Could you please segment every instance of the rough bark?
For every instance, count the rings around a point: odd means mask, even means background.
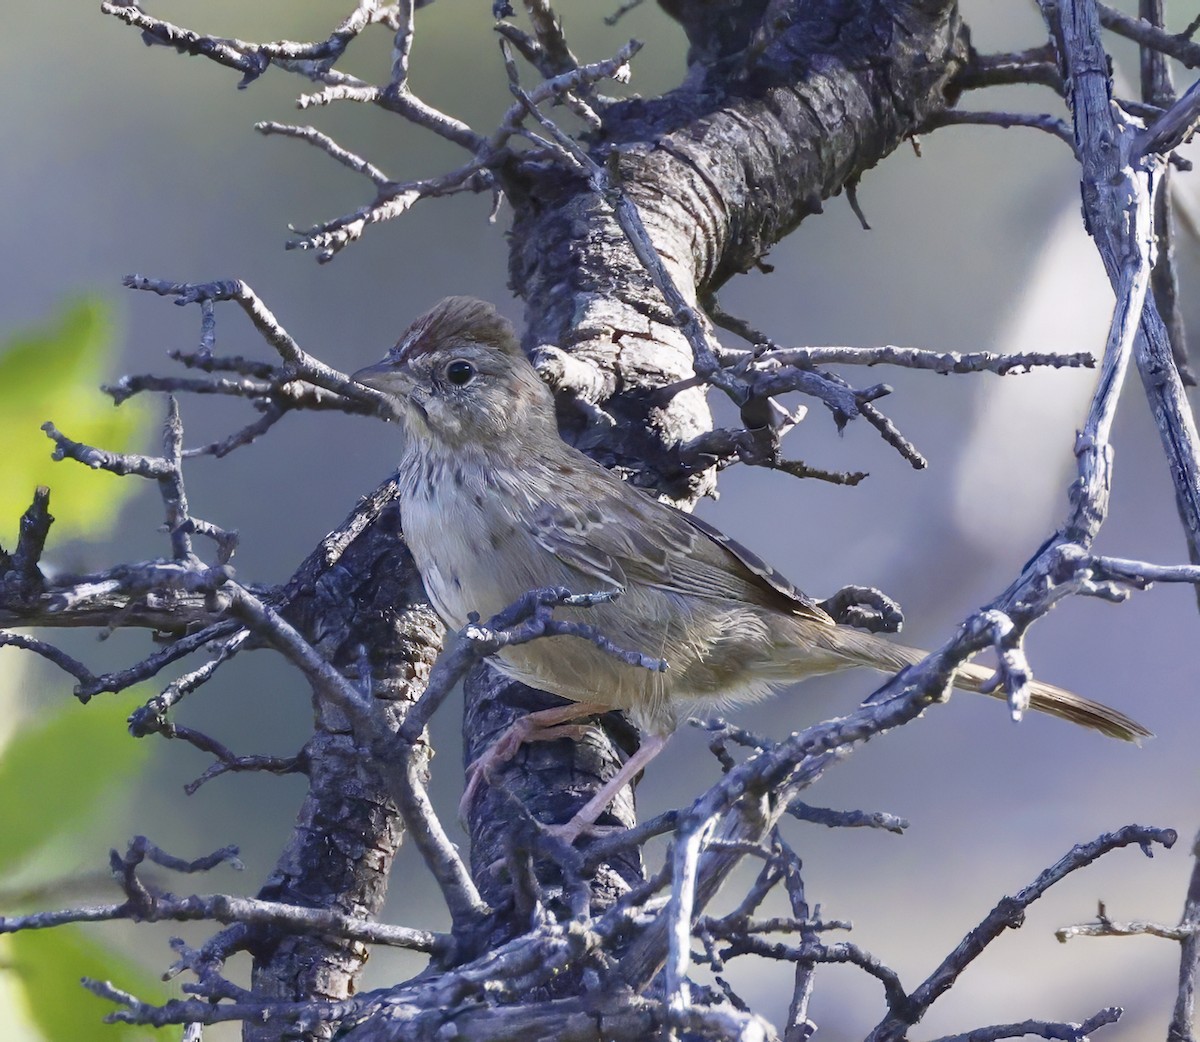
[[[320,547],[296,574],[287,617],[327,659],[355,680],[365,663],[374,697],[393,704],[386,718],[398,728],[408,705],[422,693],[442,641],[443,627],[425,600],[421,584],[400,536],[390,482],[364,503],[347,524],[345,541]],[[291,904],[332,909],[368,919],[377,917],[382,907],[392,862],[402,837],[402,823],[375,761],[363,754],[340,711],[317,698],[314,708],[317,730],[304,748],[309,788],[290,839],[258,897]],[[335,938],[277,934],[265,930],[249,945],[254,957],[253,988],[265,997],[295,1001],[344,998],[355,991],[355,980],[368,954],[366,945]],[[247,1024],[244,1035],[249,1041],[279,1038],[278,1024]]]

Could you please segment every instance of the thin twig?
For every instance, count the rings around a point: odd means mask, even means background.
[[[8,572],[0,574],[0,579],[6,590],[11,590],[19,596],[26,596],[38,592],[45,584],[39,566],[53,520],[49,512],[50,490],[47,486],[38,486],[35,491],[31,504],[23,513],[19,522],[18,542],[8,562]],[[0,563],[6,561],[0,550]]]
[[[926,133],[942,127],[967,125],[994,126],[1005,128],[1022,127],[1040,130],[1061,140],[1074,150],[1075,141],[1070,127],[1062,120],[1051,115],[994,111],[976,111],[957,109],[949,109],[936,112],[930,115],[920,129],[919,133]]]
[[[0,630],[0,647],[9,646],[32,652],[48,660],[78,680],[81,686],[95,683],[96,677],[84,664],[52,644],[27,635],[8,632]]]
[[[268,121],[256,123],[254,129],[265,136],[285,136],[304,141],[323,151],[336,161],[357,173],[361,174],[373,182],[378,188],[386,188],[394,183],[380,170],[365,159],[339,145],[328,135],[309,125],[301,126]]]
[[[1104,3],[1096,3],[1100,23],[1103,27],[1138,43],[1142,46],[1156,50],[1173,58],[1190,68],[1200,68],[1200,44],[1191,42],[1189,33],[1173,35],[1139,18],[1135,18]]]
[[[970,963],[1004,930],[1017,928],[1023,923],[1026,909],[1065,877],[1110,852],[1131,845],[1139,846],[1147,856],[1153,856],[1152,844],[1160,844],[1169,849],[1178,837],[1173,830],[1131,825],[1112,833],[1103,835],[1092,842],[1076,846],[1053,865],[1041,872],[1033,882],[1013,896],[1003,898],[980,924],[972,929],[934,972],[911,993],[902,1009],[893,1007],[890,1013],[868,1036],[868,1042],[888,1042],[902,1037],[909,1027],[917,1023],[933,1003],[948,990]]]
[[[1099,1011],[1087,1020],[1077,1023],[1034,1020],[977,1028],[965,1033],[936,1038],[933,1042],[997,1042],[1002,1039],[1021,1038],[1032,1035],[1037,1037],[1065,1042],[1087,1042],[1092,1034],[1100,1028],[1117,1023],[1125,1012],[1120,1007],[1109,1007]]]
[[[1049,43],[1019,52],[989,54],[971,54],[961,73],[955,79],[955,84],[966,90],[1017,84],[1035,84],[1049,87],[1057,93],[1062,93],[1063,86],[1056,62],[1053,46]]]
[[[764,369],[771,363],[798,366],[842,364],[873,366],[882,364],[899,366],[909,369],[931,370],[943,374],[957,374],[989,372],[1005,375],[1030,371],[1035,367],[1070,368],[1095,368],[1096,357],[1089,352],[1062,354],[1057,353],[1025,352],[1006,354],[985,351],[971,352],[937,352],[924,349],[885,345],[877,347],[820,346],[816,347],[774,348],[757,355],[754,364],[755,368]]]
[[[449,950],[450,938],[427,931],[366,921],[330,909],[314,908],[222,894],[176,897],[170,894],[156,893],[150,914],[143,915],[130,901],[86,906],[20,916],[0,917],[0,934],[56,927],[72,923],[108,921],[126,919],[144,922],[171,921],[206,921],[268,925],[287,933],[335,936],[350,940],[433,953]]]

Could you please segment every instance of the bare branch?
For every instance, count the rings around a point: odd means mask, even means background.
[[[92,469],[105,470],[120,476],[135,475],[141,477],[157,479],[168,476],[170,472],[170,463],[162,458],[133,453],[118,453],[93,447],[73,440],[60,432],[51,421],[41,427],[56,444],[53,456],[57,460],[72,459]]]
[[[184,786],[184,791],[190,796],[209,780],[228,772],[259,772],[279,775],[295,773],[307,773],[308,761],[303,751],[297,756],[283,757],[259,755],[239,756],[211,737],[195,729],[165,722],[162,727],[156,728],[157,732],[169,739],[182,740],[202,751],[213,755],[217,762],[211,765],[198,777]]]
[[[25,635],[0,630],[0,647],[9,646],[33,652],[48,660],[78,680],[82,686],[94,683],[96,679],[94,675],[85,665],[55,646],[41,640]]]
[[[1019,1038],[1031,1035],[1043,1038],[1068,1042],[1086,1042],[1095,1031],[1102,1027],[1117,1023],[1123,1014],[1123,1010],[1118,1007],[1110,1007],[1101,1010],[1083,1022],[1069,1023],[1031,1020],[976,1029],[962,1034],[940,1037],[932,1042],[993,1042],[1008,1038]]]
[[[820,346],[816,347],[771,348],[758,354],[753,364],[762,370],[771,364],[802,366],[841,364],[873,366],[882,364],[895,365],[910,369],[929,370],[942,374],[958,374],[988,372],[1006,375],[1031,371],[1034,367],[1069,368],[1095,368],[1096,358],[1089,352],[1064,354],[1036,352],[1005,354],[984,351],[970,352],[935,352],[924,349],[886,345],[877,347]]]
[[[409,65],[414,38],[414,29],[415,0],[401,0],[396,6],[398,10],[394,38],[391,83],[392,88],[398,91],[406,88],[409,74]]]
[[[881,829],[897,834],[903,834],[910,824],[905,818],[885,812],[841,811],[811,806],[796,799],[789,805],[788,813],[799,820],[806,821],[832,828],[874,828]]]
[[[1200,835],[1193,842],[1192,852],[1193,864],[1181,918],[1181,927],[1192,929],[1191,935],[1182,939],[1180,950],[1180,965],[1176,998],[1169,1028],[1169,1038],[1183,1040],[1187,1038],[1192,1029],[1194,1019],[1197,978],[1200,973]]]
[[[181,53],[203,56],[243,74],[238,88],[245,88],[269,68],[269,57],[257,52],[257,48],[235,41],[220,40],[202,35],[148,15],[132,4],[106,1],[101,4],[102,12],[116,17],[131,26],[142,30],[143,40],[149,44],[157,43],[172,47]]]
[[[717,428],[699,435],[694,439],[677,447],[678,462],[681,468],[701,468],[712,466],[722,469],[738,462],[782,471],[798,478],[811,478],[835,484],[856,485],[869,475],[865,472],[834,472],[811,466],[800,461],[783,459],[777,440],[756,437],[756,433],[742,429],[734,430]]]
[[[571,620],[553,619],[553,608],[561,606],[586,607],[614,600],[621,592],[613,590],[590,593],[575,593],[563,587],[547,587],[530,591],[484,624],[479,623],[477,616],[460,631],[459,640],[440,656],[423,696],[408,714],[402,733],[411,741],[415,741],[447,694],[478,662],[504,648],[555,635],[572,635],[588,641],[627,664],[662,673],[670,666],[667,662],[635,650],[619,648],[594,626]]]
[[[327,263],[342,249],[359,239],[368,227],[400,216],[422,199],[443,197],[464,192],[476,193],[494,188],[493,176],[480,161],[473,160],[460,167],[436,178],[390,184],[379,192],[373,201],[350,213],[315,226],[285,244],[288,249],[315,250],[318,262]]]
[[[860,416],[879,431],[884,440],[916,469],[923,469],[928,463],[918,450],[871,402],[892,392],[886,384],[855,391],[840,376],[811,368],[814,359],[828,349],[830,363],[853,360],[868,365],[906,357],[924,360],[915,366],[937,369],[954,357],[899,348],[863,349],[865,354],[855,356],[851,348],[782,348],[750,324],[724,311],[711,297],[703,305],[714,322],[757,346],[754,352],[719,351],[717,357],[739,390],[726,390],[741,405],[743,420],[754,420],[756,403],[773,400],[774,396],[796,389],[819,398],[830,409],[839,430],[849,421]],[[853,485],[868,475],[860,472],[828,477],[801,464],[778,463],[770,438],[753,438],[755,428],[765,429],[763,423],[748,422],[753,450],[747,461],[768,460],[757,464],[771,466],[799,476],[813,476]],[[974,364],[986,369],[991,365],[981,357]],[[815,354],[810,358],[805,355],[810,350]]]
[[[691,1004],[687,981],[691,950],[691,937],[696,895],[696,885],[701,853],[716,829],[719,820],[714,816],[698,819],[689,815],[681,822],[676,832],[673,850],[671,898],[665,913],[668,919],[668,952],[665,974],[666,1003],[674,1015],[681,1015]]]
[[[296,101],[299,109],[323,106],[339,101],[349,101],[372,105],[400,115],[412,123],[429,131],[474,154],[485,144],[486,138],[474,131],[465,123],[441,111],[412,94],[406,85],[375,86],[342,74],[330,85],[315,93],[303,95]]]
[[[432,808],[421,777],[422,763],[413,754],[414,742],[402,739],[382,720],[373,703],[322,656],[301,634],[274,609],[245,588],[229,581],[224,592],[228,594],[228,612],[264,641],[279,651],[300,670],[316,691],[344,713],[363,743],[375,752],[386,771],[386,779],[412,836],[441,885],[456,928],[464,928],[480,917],[486,908]]]
[[[71,923],[108,921],[126,919],[142,922],[173,921],[205,921],[268,925],[284,932],[338,936],[350,940],[433,953],[447,950],[450,939],[423,930],[364,921],[332,910],[299,906],[221,894],[178,897],[168,894],[154,894],[152,912],[144,915],[128,901],[118,904],[92,905],[52,912],[43,912],[22,916],[0,917],[0,934],[54,927]]]
[[[848,964],[856,966],[878,980],[884,988],[886,1002],[892,1008],[903,1005],[907,998],[896,972],[885,965],[875,956],[856,945],[846,942],[827,944],[808,942],[796,945],[768,942],[755,936],[744,936],[733,939],[721,954],[724,959],[748,953],[771,959],[813,964],[818,963]]]
[[[963,125],[997,126],[1002,128],[1023,127],[1040,130],[1058,138],[1074,149],[1075,141],[1071,129],[1062,119],[1046,114],[1038,114],[952,109],[933,113],[921,128],[920,133],[930,132],[941,127]]]
[[[366,390],[303,351],[295,340],[278,321],[249,285],[240,280],[217,281],[199,284],[177,283],[149,278],[135,274],[124,277],[123,284],[129,288],[174,297],[177,305],[209,301],[233,301],[239,305],[265,340],[292,369],[292,378],[304,378],[317,386],[357,400],[375,401],[370,397],[364,398]]]
[[[1141,133],[1134,148],[1134,155],[1138,157],[1168,153],[1190,139],[1200,124],[1200,81],[1197,81],[1167,110]]]
[[[313,227],[288,243],[288,248],[315,249],[319,263],[327,262],[366,231],[369,226],[400,216],[420,200],[460,193],[496,190],[491,169],[510,159],[506,143],[520,131],[525,112],[519,105],[508,112],[495,132],[487,139],[414,97],[407,87],[407,59],[412,40],[410,22],[407,36],[399,30],[392,85],[383,89],[344,77],[318,93],[300,98],[300,108],[346,100],[375,104],[393,111],[471,150],[474,158],[463,166],[437,177],[406,182],[392,182],[362,158],[348,152],[326,137],[308,128],[281,129],[281,124],[259,124],[263,133],[285,133],[308,140],[344,164],[371,178],[377,189],[376,199],[353,212]],[[641,46],[631,41],[612,59],[579,67],[572,64],[533,91],[536,100],[562,100],[594,128],[600,121],[577,94],[601,79],[622,75],[632,54]]]
[[[1111,103],[1111,85],[1106,71],[1093,60],[1101,48],[1100,27],[1092,5],[1071,0],[1061,8],[1047,4],[1044,11],[1053,34],[1059,40],[1068,75],[1084,184],[1085,221],[1095,240],[1117,298],[1108,357],[1119,368],[1125,363],[1116,361],[1111,347],[1119,342],[1121,356],[1132,349],[1154,417],[1175,488],[1177,507],[1192,546],[1200,545],[1200,438],[1161,317],[1146,291],[1155,239],[1154,194],[1160,183],[1161,158],[1138,151],[1139,137],[1117,121],[1121,118]],[[1096,458],[1086,444],[1079,445],[1085,456],[1091,456],[1082,481],[1094,489],[1108,481],[1109,458]],[[1101,388],[1105,388],[1109,374],[1102,373]],[[1084,517],[1077,508],[1073,523]],[[1096,407],[1104,395],[1097,394]]]
[[[381,5],[375,0],[358,0],[354,10],[324,41],[309,43],[286,41],[258,43],[236,39],[207,36],[148,15],[132,4],[106,1],[100,5],[102,12],[116,17],[130,26],[141,29],[144,42],[168,46],[181,53],[204,57],[242,73],[243,77],[238,86],[243,89],[264,73],[271,64],[313,79],[320,79],[344,53],[349,45],[369,24],[380,23],[394,27],[394,15],[390,5]]]
[[[1175,59],[1190,68],[1200,68],[1200,44],[1191,42],[1189,32],[1173,35],[1141,19],[1132,17],[1103,3],[1096,3],[1100,25],[1138,43],[1143,47],[1158,51]]]
[[[268,121],[256,123],[254,129],[265,136],[275,135],[295,138],[306,142],[323,151],[336,161],[355,172],[363,175],[380,188],[390,187],[393,183],[385,174],[367,160],[337,144],[331,137],[309,125],[301,126]]]
[[[1186,341],[1186,330],[1180,305],[1176,263],[1177,225],[1175,180],[1172,170],[1181,158],[1177,152],[1169,155],[1170,166],[1163,172],[1161,185],[1155,201],[1154,221],[1158,239],[1152,277],[1152,292],[1158,309],[1163,318],[1174,359],[1184,384],[1191,387],[1197,382],[1191,370]],[[1161,52],[1142,47],[1140,57],[1141,98],[1145,107],[1154,110],[1143,114],[1131,109],[1126,109],[1142,116],[1151,126],[1176,100],[1171,64]],[[1139,0],[1139,13],[1143,19],[1161,28],[1165,20],[1165,0]],[[1200,561],[1200,548],[1189,534],[1189,550],[1194,563]]]
[[[607,26],[614,26],[619,22],[622,17],[642,4],[645,0],[624,0],[616,10],[612,14],[605,17],[604,21]]]
[[[229,621],[220,621],[175,639],[169,646],[126,669],[100,676],[94,682],[82,686],[75,691],[82,703],[102,692],[119,691],[156,675],[165,667],[209,644],[224,639],[239,643],[248,635],[237,624]],[[148,733],[150,729],[140,730],[139,721],[144,710],[154,717],[163,712],[189,690],[187,677],[181,677],[142,709],[135,711],[130,720],[131,730],[136,738]],[[223,660],[220,650],[217,657]],[[168,691],[177,693],[169,696]]]
[[[220,459],[240,447],[251,444],[277,423],[289,411],[283,405],[278,406],[268,406],[260,418],[222,439],[200,446],[183,450],[182,458],[189,459],[207,455]]]
[[[1048,87],[1061,95],[1063,86],[1057,65],[1053,46],[1048,43],[1042,46],[1012,53],[984,54],[973,53],[954,82],[964,90],[1018,84],[1034,84]]]
[[[1061,928],[1055,931],[1056,938],[1062,943],[1077,937],[1112,937],[1151,936],[1178,942],[1194,936],[1199,928],[1195,925],[1187,926],[1167,926],[1163,924],[1146,921],[1115,922],[1111,920],[1103,919],[1093,923],[1083,923]]]
[[[32,503],[20,517],[17,547],[9,559],[0,549],[0,586],[22,598],[35,594],[43,588],[45,580],[40,571],[39,565],[53,520],[49,512],[50,488],[40,485],[35,491]]]
[[[1132,845],[1139,846],[1147,856],[1153,856],[1152,844],[1160,844],[1169,849],[1178,837],[1173,830],[1130,825],[1085,844],[1078,845],[1042,873],[1029,885],[1012,897],[1004,897],[982,922],[967,934],[947,959],[909,996],[902,1009],[893,1006],[892,1011],[868,1036],[869,1042],[885,1042],[903,1037],[908,1028],[917,1023],[933,1003],[947,990],[974,959],[1005,930],[1018,928],[1024,921],[1025,910],[1056,883],[1111,851]]]

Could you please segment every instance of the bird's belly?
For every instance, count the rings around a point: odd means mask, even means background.
[[[780,680],[761,677],[764,647],[757,611],[732,604],[723,612],[716,604],[700,602],[703,618],[690,615],[696,606],[655,587],[635,585],[610,602],[587,608],[556,608],[553,616],[588,624],[619,648],[667,661],[666,673],[628,663],[578,636],[554,636],[504,648],[492,662],[516,680],[575,701],[598,701],[630,712],[639,728],[665,734],[675,727],[676,716],[715,703],[759,697]],[[513,512],[480,498],[497,490],[476,493],[427,487],[402,503],[404,532],[432,605],[449,627],[460,629],[474,612],[484,622],[534,589],[559,586],[577,593],[596,592],[606,585],[538,545]]]

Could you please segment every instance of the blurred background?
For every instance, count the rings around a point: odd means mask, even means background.
[[[379,111],[347,105],[297,114],[293,100],[310,86],[275,69],[241,92],[231,71],[140,43],[138,34],[88,4],[9,0],[0,49],[0,213],[9,257],[0,286],[0,333],[76,343],[80,326],[112,349],[92,383],[128,371],[171,371],[168,350],[195,348],[200,313],[119,288],[129,271],[180,281],[245,278],[306,350],[345,372],[380,356],[414,315],[449,292],[482,295],[519,322],[522,309],[506,289],[505,213],[489,225],[487,198],[435,200],[367,234],[328,265],[283,248],[289,222],[302,228],[365,203],[370,186],[303,143],[256,135],[255,121],[312,122],[395,177],[433,176],[462,158],[438,140]],[[1023,929],[996,942],[923,1022],[928,1036],[1029,1017],[1078,1021],[1113,1003],[1128,1011],[1109,1039],[1161,1034],[1174,998],[1177,946],[1152,939],[1054,941],[1056,926],[1093,918],[1100,898],[1113,918],[1178,919],[1197,827],[1197,605],[1191,589],[1155,588],[1122,606],[1072,598],[1033,630],[1028,651],[1037,675],[1121,708],[1159,734],[1143,748],[1128,747],[1041,717],[1014,726],[999,703],[962,694],[850,757],[806,795],[812,804],[894,812],[912,821],[907,835],[786,826],[804,860],[809,899],[915,987],[1002,895],[1020,889],[1073,845],[1130,822],[1176,827],[1181,843],[1151,860],[1127,849],[1075,875],[1032,908]],[[1079,220],[1077,165],[1062,142],[1031,130],[949,128],[900,150],[861,181],[868,233],[839,197],[770,254],[774,272],[737,278],[720,302],[784,344],[910,345],[938,350],[1102,350],[1112,295]],[[880,405],[931,462],[916,473],[863,423],[838,436],[819,405],[789,438],[789,453],[817,467],[870,471],[859,488],[843,488],[735,467],[699,511],[819,597],[851,582],[879,586],[905,607],[905,641],[930,647],[1003,588],[1060,520],[1093,373],[1044,372],[1004,378],[873,370],[896,388]],[[107,850],[142,832],[183,858],[238,843],[247,871],[168,881],[176,893],[256,890],[288,832],[304,789],[299,779],[226,775],[187,798],[181,788],[208,765],[195,749],[120,738],[112,762],[146,761],[135,780],[107,788],[64,765],[54,799],[97,801],[54,842],[13,860],[3,891],[105,869]],[[376,421],[292,414],[259,443],[187,470],[193,512],[242,536],[235,562],[241,581],[280,582],[391,468],[397,435]],[[419,13],[412,71],[418,94],[487,131],[509,102],[486,3],[442,0]],[[290,754],[310,733],[306,685],[271,654],[243,655],[179,709],[179,718],[241,752]],[[1115,497],[1099,550],[1173,564],[1187,557],[1158,440],[1134,373],[1117,419]],[[683,35],[649,2],[607,28],[611,4],[557,3],[580,59],[605,58],[632,35],[645,41],[629,89],[651,96],[678,83],[683,71]],[[50,504],[62,520],[47,559],[64,570],[92,569],[166,553],[158,498],[150,487],[86,525],[70,529],[69,500]],[[155,0],[153,13],[205,32],[251,39],[323,39],[350,4]],[[0,732],[42,727],[67,712],[121,738],[126,706],[70,705],[70,680],[14,650],[0,651]],[[78,991],[66,962],[0,949],[0,1036],[18,1041],[57,1033],[28,997],[63,976],[92,1038],[134,1037],[94,1026],[108,1006]],[[774,737],[852,708],[876,683],[860,674],[818,681],[736,714],[737,722]],[[879,986],[854,968],[820,968],[811,1013],[826,1038],[857,1038],[884,1014]],[[640,792],[644,814],[688,802],[719,774],[699,735],[685,728],[650,770]],[[169,935],[200,941],[206,930],[110,925],[79,931],[85,943],[116,948],[139,983],[170,964]],[[0,412],[6,459],[50,449],[36,425],[51,418],[71,435],[76,414],[102,425],[106,398],[46,397],[46,416]],[[1044,39],[1033,4],[962,3],[980,51],[1023,49]],[[730,981],[756,1009],[782,1024],[793,968],[744,959],[727,967]],[[436,892],[406,848],[391,886],[390,921],[442,927]],[[455,705],[436,721],[435,797],[451,828],[462,781]],[[221,437],[253,417],[242,403],[195,397],[181,402],[189,446]],[[0,543],[8,547],[35,482],[95,481],[78,498],[114,497],[111,487],[71,464],[49,465],[4,501]],[[145,655],[145,636],[120,633],[105,642],[72,634],[69,647],[99,672]],[[343,67],[370,80],[385,79],[391,43],[381,30],[354,44]],[[218,352],[268,356],[239,310],[219,308]],[[1193,340],[1200,338],[1196,238],[1185,232],[1179,244],[1181,291]],[[1009,89],[964,99],[969,106],[1061,112],[1049,91]],[[150,401],[110,433],[154,447],[164,404]],[[419,969],[418,960],[376,950],[364,986],[383,986]],[[1114,43],[1119,74],[1136,83],[1136,53]],[[52,892],[39,906],[69,905],[73,895]],[[1177,179],[1194,202],[1197,175]],[[106,744],[82,739],[85,761]]]

